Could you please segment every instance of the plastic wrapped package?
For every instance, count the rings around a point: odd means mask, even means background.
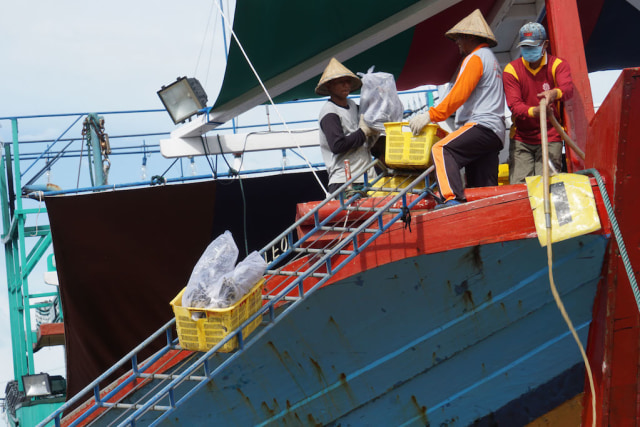
[[[225,274],[233,271],[238,255],[238,249],[229,230],[225,232],[212,241],[206,249],[196,264],[188,281],[182,300],[182,305],[186,307],[207,308],[212,304],[211,295],[217,295],[222,293],[220,292],[215,293],[214,289],[220,289],[220,284]]]
[[[398,122],[402,120],[404,108],[402,103],[398,95],[394,78],[392,74],[381,72],[373,72],[374,67],[371,67],[366,74],[358,73],[362,80],[362,84],[360,100],[360,113],[364,115],[365,122],[371,127],[381,132],[385,131],[384,122]]]
[[[237,286],[239,293],[239,299],[246,295],[262,277],[267,267],[267,264],[262,256],[258,252],[254,251],[236,266],[232,274],[232,278]]]
[[[250,291],[255,284],[261,279],[267,266],[266,262],[258,252],[253,251],[230,272],[226,273],[223,277],[218,289],[211,289],[210,298],[210,304],[208,308],[224,308],[234,304]]]

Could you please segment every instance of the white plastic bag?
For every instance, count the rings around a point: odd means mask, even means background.
[[[224,275],[229,272],[233,271],[238,255],[238,249],[229,230],[225,232],[212,241],[196,264],[190,277],[182,298],[182,306],[187,307],[206,308],[210,306],[211,302],[211,295],[216,295],[220,294],[220,284]],[[214,291],[218,288],[218,292]]]
[[[233,269],[232,277],[239,291],[240,297],[238,300],[248,293],[253,287],[262,277],[267,267],[267,264],[262,256],[257,251],[253,251]]]
[[[360,113],[364,115],[365,122],[371,127],[383,133],[385,122],[397,122],[402,121],[404,107],[398,95],[394,78],[392,74],[381,72],[373,72],[373,65],[366,74],[358,73],[361,77],[363,84],[361,89],[360,104]]]
[[[224,308],[234,304],[245,296],[262,277],[266,269],[267,265],[263,258],[258,252],[254,251],[247,256],[243,261],[239,262],[232,272],[225,273],[220,283],[220,286],[212,289],[209,295],[210,299],[210,304],[208,308]]]

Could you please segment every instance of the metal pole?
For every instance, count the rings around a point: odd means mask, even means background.
[[[27,366],[23,357],[24,343],[23,321],[18,308],[20,306],[19,299],[20,284],[19,277],[18,257],[15,238],[11,236],[12,232],[11,222],[14,210],[13,201],[8,199],[7,195],[9,194],[11,184],[9,171],[11,164],[11,153],[10,146],[6,147],[4,155],[0,160],[0,200],[2,207],[3,239],[6,237],[5,244],[5,254],[10,327],[11,333],[11,339],[13,354],[13,368],[14,378],[21,379],[22,374],[27,373]]]
[[[93,163],[94,175],[96,185],[106,185],[105,178],[103,173],[102,154],[100,142],[100,138],[95,128],[100,126],[100,118],[94,113],[88,115],[87,119],[85,120],[85,124],[88,128],[87,137],[87,143],[91,148],[92,156],[93,158],[91,163]]]
[[[547,103],[544,97],[540,102],[540,112],[539,116],[540,120],[542,154],[543,188],[544,211],[547,230],[551,228],[551,213],[549,191],[549,171],[548,164],[549,160],[548,151],[547,120]],[[547,241],[547,245],[550,245],[551,241]]]
[[[16,322],[12,326],[12,335],[17,332],[18,336],[13,342],[15,343],[14,352],[14,363],[18,362],[19,370],[16,378],[20,385],[20,389],[25,390],[22,381],[22,375],[35,373],[33,359],[33,339],[31,331],[31,322],[28,297],[29,291],[27,276],[23,272],[21,266],[26,265],[27,261],[25,242],[25,215],[23,211],[20,168],[18,126],[17,119],[12,119],[12,127],[14,162],[14,187],[17,193],[15,214],[14,219],[17,223],[18,239],[11,237],[15,268],[12,280],[15,284],[11,297],[12,309],[15,313]]]

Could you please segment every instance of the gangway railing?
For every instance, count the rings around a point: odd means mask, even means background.
[[[259,253],[263,254],[285,238],[289,242],[288,249],[270,263],[267,268],[265,284],[276,278],[284,279],[276,288],[280,291],[275,295],[266,295],[267,302],[235,330],[230,332],[217,344],[178,374],[156,374],[145,372],[171,350],[180,349],[177,338],[172,336],[175,319],[171,320],[113,366],[39,424],[45,426],[52,421],[60,427],[62,414],[93,391],[93,404],[68,425],[75,426],[84,422],[99,409],[118,408],[133,412],[118,425],[123,426],[135,426],[142,416],[154,410],[159,416],[149,425],[157,425],[202,388],[220,372],[242,354],[248,341],[241,331],[257,318],[267,316],[267,324],[249,338],[249,342],[257,340],[276,324],[284,316],[304,299],[321,287],[349,262],[363,251],[383,233],[399,220],[407,220],[410,210],[432,193],[428,176],[434,170],[433,166],[414,177],[404,179],[410,182],[403,188],[385,186],[386,180],[392,173],[380,161],[376,160],[367,165],[365,171],[378,166],[383,172],[370,183],[366,172],[357,174],[265,246]],[[145,379],[155,379],[169,382],[160,391],[144,397],[147,401],[130,404],[110,401],[140,378]],[[142,365],[138,365],[137,354],[162,334],[166,336],[166,345]],[[133,368],[126,379],[107,391],[100,391],[100,384],[129,362]],[[217,366],[213,367],[210,361],[226,343],[234,338],[238,339],[238,349]],[[376,204],[366,207],[352,206],[356,201],[369,192],[391,192]],[[305,243],[313,237],[323,236],[330,232],[340,232],[339,237],[330,241],[324,248],[304,247]],[[338,227],[332,224],[340,214],[350,215],[354,212],[361,212],[361,217],[351,218],[351,226]],[[303,264],[294,271],[283,270],[284,266],[291,265],[291,256],[307,258]],[[321,220],[319,214],[320,209],[336,200],[340,201],[337,208]],[[313,228],[299,239],[294,241],[299,226],[305,225],[312,218]],[[344,196],[361,177],[364,181],[363,189],[349,197]],[[177,397],[177,388],[188,381],[196,383],[183,396]],[[311,277],[319,280],[305,291],[304,280]],[[276,314],[276,306],[284,302],[289,304]],[[342,256],[334,266],[332,261],[338,255]],[[424,190],[414,188],[424,182]],[[284,260],[288,261],[282,267],[276,268]],[[291,297],[291,293],[297,293],[297,297]],[[408,193],[415,196],[409,200]]]

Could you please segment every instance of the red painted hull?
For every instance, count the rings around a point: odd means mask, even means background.
[[[521,185],[467,189],[466,194],[469,203],[441,210],[432,210],[434,203],[431,199],[424,202],[421,209],[412,210],[411,230],[399,221],[369,245],[367,249],[327,281],[327,285],[369,269],[411,257],[485,244],[537,237],[526,186]],[[308,247],[326,247],[340,232],[330,232],[321,237],[307,241]],[[606,210],[594,179],[591,180],[599,216],[606,219]],[[274,293],[291,279],[273,278],[267,282],[265,293]],[[321,202],[310,202],[298,205],[297,216],[302,217]],[[320,221],[335,210],[339,201],[328,203],[319,213]],[[380,203],[374,198],[367,198],[356,202],[359,207],[369,207]],[[298,233],[306,234],[313,226],[313,217],[305,225],[299,228]],[[359,221],[354,221],[356,213],[352,213],[347,225],[354,226],[370,215],[365,213]],[[310,277],[304,281],[304,289],[307,290],[317,283],[318,279]],[[307,260],[302,259],[288,265],[284,270],[295,270]],[[607,234],[611,233],[610,225],[604,220],[603,228],[596,233]],[[344,217],[336,217],[333,225],[345,225]],[[333,260],[334,265],[344,259],[347,255],[340,255]],[[366,237],[361,236],[359,243],[363,243]]]
[[[640,426],[640,316],[617,244],[612,243],[609,249],[605,275],[599,287],[588,345],[588,354],[592,366],[596,384],[597,414],[596,426]],[[609,196],[612,202],[617,220],[625,242],[631,265],[637,269],[640,264],[640,224],[637,217],[640,160],[640,68],[624,70],[590,124],[586,155],[586,167],[595,168],[605,177]],[[591,425],[591,393],[587,385],[584,401],[583,425]]]

